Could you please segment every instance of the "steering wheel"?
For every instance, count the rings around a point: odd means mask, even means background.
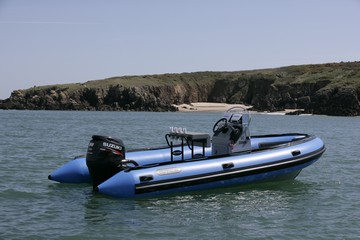
[[[227,120],[226,118],[222,118],[220,119],[215,123],[213,127],[213,131],[214,133],[219,131],[220,129],[220,131],[225,127],[227,126]]]

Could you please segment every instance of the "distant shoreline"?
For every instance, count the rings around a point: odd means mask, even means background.
[[[173,104],[177,111],[182,112],[218,112],[225,111],[233,107],[240,107],[245,109],[249,109],[253,107],[241,104],[229,104],[225,103],[207,102],[193,102],[195,103],[177,105]]]
[[[252,104],[253,108],[247,108],[255,114],[290,115],[310,114],[319,115],[342,116],[360,116],[360,85],[359,81],[360,71],[360,62],[351,62],[347,63],[335,63],[311,65],[291,66],[279,68],[249,71],[227,72],[205,72],[116,77],[79,83],[38,86],[22,90],[14,90],[8,99],[0,100],[0,109],[59,110],[117,111],[136,111],[159,112],[175,111],[186,112],[214,112],[225,111],[231,107],[240,105],[224,103],[242,103],[246,107]]]
[[[260,114],[282,115],[293,114],[298,112],[302,112],[305,110],[303,109],[286,109],[283,111],[269,112],[265,111],[253,111],[251,110],[253,106],[249,105],[239,104],[229,104],[225,103],[207,102],[193,102],[195,103],[177,105],[173,104],[173,105],[179,113],[180,112],[224,112],[231,108],[236,107],[240,107],[250,111],[251,113]]]

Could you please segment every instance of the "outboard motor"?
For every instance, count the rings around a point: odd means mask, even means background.
[[[235,108],[229,109],[224,115],[224,117],[217,121],[214,126],[213,129],[214,134],[212,138],[212,155],[220,155],[233,153],[238,152],[251,151],[251,144],[249,128],[250,120],[250,114],[246,111],[235,111],[236,106]]]
[[[88,147],[86,158],[86,163],[89,170],[90,175],[92,179],[94,188],[111,177],[117,173],[122,170],[121,165],[121,160],[125,159],[125,147],[122,140],[117,138],[95,135],[93,135]]]

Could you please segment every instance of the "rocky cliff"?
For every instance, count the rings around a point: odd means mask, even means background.
[[[35,87],[24,90],[14,90],[9,99],[1,100],[0,109],[67,110],[100,110],[119,111],[123,110],[146,111],[176,111],[172,104],[178,104],[196,102],[206,102],[239,103],[253,105],[255,110],[266,111],[277,111],[291,108],[304,109],[305,113],[345,116],[360,116],[360,62],[350,62],[348,63],[340,63],[294,66],[272,69],[235,72],[204,72],[192,73],[118,77],[77,84],[58,85]]]

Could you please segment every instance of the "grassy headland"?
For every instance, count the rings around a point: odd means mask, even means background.
[[[228,72],[203,72],[114,77],[100,80],[94,80],[83,83],[49,85],[35,87],[24,90],[15,90],[9,99],[3,100],[0,104],[0,108],[7,109],[32,109],[119,110],[164,111],[174,110],[171,104],[178,104],[194,102],[217,102],[233,104],[248,104],[259,110],[273,111],[282,110],[286,108],[302,108],[307,113],[335,115],[360,115],[359,101],[360,97],[360,62],[343,62],[339,63],[314,64],[282,67],[278,68]]]

